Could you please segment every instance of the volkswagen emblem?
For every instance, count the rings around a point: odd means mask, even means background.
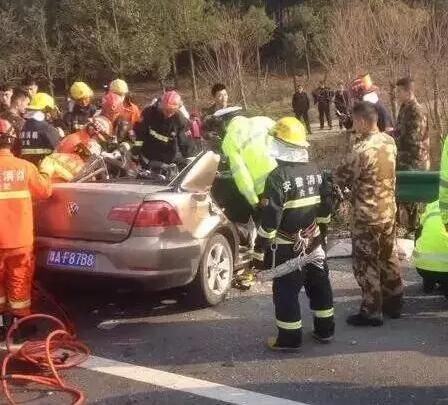
[[[79,205],[74,202],[69,202],[68,205],[68,211],[69,215],[73,217],[74,216],[78,214],[79,210]]]

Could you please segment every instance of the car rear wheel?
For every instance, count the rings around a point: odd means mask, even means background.
[[[193,283],[191,292],[194,302],[201,305],[210,306],[216,305],[222,301],[230,288],[233,275],[234,265],[234,259],[232,250],[228,241],[222,234],[215,234],[209,240],[206,247],[195,279]]]

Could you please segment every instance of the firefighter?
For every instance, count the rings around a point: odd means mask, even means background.
[[[115,79],[108,85],[109,92],[119,96],[120,100],[122,104],[119,116],[119,118],[128,122],[134,125],[140,121],[141,117],[141,112],[138,106],[134,103],[127,84],[124,80],[120,79]]]
[[[182,100],[180,95],[175,91],[169,91],[164,93],[161,99],[144,109],[142,113],[142,120],[135,126],[135,131],[137,139],[136,145],[141,146],[141,154],[143,162],[147,164],[152,161],[158,161],[167,164],[175,163],[181,166],[185,163],[185,159],[188,157],[189,145],[185,134],[187,122],[180,112],[182,105]]]
[[[109,141],[112,134],[112,125],[106,117],[102,116],[95,116],[87,124],[84,129],[69,135],[62,140],[54,153],[44,158],[40,163],[39,168],[49,174],[53,182],[64,182],[71,181],[83,168],[87,159],[91,154],[100,155]],[[80,148],[82,145],[85,149]]]
[[[62,140],[56,148],[56,152],[61,153],[69,153],[67,154],[75,153],[78,145],[82,144],[87,147],[93,142],[91,141],[103,143],[108,141],[112,134],[112,124],[108,118],[104,116],[97,116],[92,118],[82,130],[69,135]]]
[[[64,121],[70,133],[80,130],[87,124],[88,120],[96,114],[97,110],[96,106],[92,103],[93,91],[85,82],[74,82],[70,89],[70,96],[74,103],[70,105],[69,110],[64,117]]]
[[[20,135],[21,157],[37,165],[46,156],[52,153],[60,141],[61,135],[55,127],[48,122],[48,115],[57,108],[56,107],[53,97],[45,93],[37,93],[32,99],[27,109],[28,110],[25,116],[25,122]]]
[[[16,136],[12,126],[8,121],[0,119],[0,314],[7,314],[16,317],[22,317],[30,314],[31,302],[31,286],[34,272],[33,233],[33,209],[32,198],[44,199],[50,197],[52,190],[48,175],[39,173],[36,167],[31,163],[13,156],[10,150]]]
[[[127,84],[124,80],[120,79],[116,79],[111,82],[110,83],[108,88],[110,93],[111,92],[120,96],[122,102],[124,102],[126,95],[129,93],[129,89]]]
[[[306,129],[295,117],[286,117],[278,121],[272,131],[274,139],[270,147],[270,155],[276,159],[278,166],[267,177],[263,195],[260,205],[260,224],[255,245],[254,257],[258,268],[270,269],[300,255],[305,255],[320,247],[322,242],[317,219],[329,215],[331,207],[331,195],[326,181],[314,163],[310,162],[308,151],[309,144],[306,140]],[[308,264],[304,268],[275,279],[273,283],[273,293],[278,337],[269,339],[268,343],[269,349],[281,351],[297,351],[302,343],[302,325],[299,301],[299,291],[303,285],[310,300],[310,306],[314,313],[314,329],[313,336],[319,343],[327,343],[332,340],[335,328],[332,290],[327,265]]]

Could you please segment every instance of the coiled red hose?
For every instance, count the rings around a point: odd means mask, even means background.
[[[7,333],[6,340],[7,354],[2,363],[1,374],[2,384],[6,397],[10,404],[16,405],[9,388],[9,383],[16,381],[24,381],[36,383],[42,385],[71,394],[75,400],[71,403],[75,405],[80,405],[85,403],[85,397],[82,391],[75,387],[68,385],[60,376],[59,371],[77,366],[86,360],[90,353],[88,347],[76,339],[75,335],[69,331],[65,324],[57,318],[50,315],[40,314],[33,314],[19,320],[11,326]],[[44,321],[50,321],[53,326],[52,330],[44,340],[27,341],[19,348],[14,348],[13,341],[14,333],[19,330],[24,323],[35,320]],[[49,374],[47,376],[41,375],[8,373],[8,367],[11,360],[17,360],[40,367],[43,373]]]

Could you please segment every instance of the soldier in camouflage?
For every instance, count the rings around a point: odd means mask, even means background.
[[[427,116],[422,106],[417,102],[414,91],[414,83],[412,79],[408,78],[404,78],[397,81],[398,96],[401,106],[397,120],[395,131],[395,136],[397,140],[398,150],[397,169],[402,171],[417,170],[429,170],[430,165],[429,146],[429,129]],[[399,220],[400,224],[405,225],[409,234],[415,231],[419,225],[419,217],[424,207],[421,204],[413,203],[400,204],[399,211]]]
[[[393,138],[379,131],[377,126],[378,114],[374,105],[368,102],[359,102],[353,109],[354,128],[361,136],[360,140],[355,144],[353,150],[339,167],[333,173],[334,181],[343,187],[347,186],[351,188],[353,197],[353,227],[352,234],[354,275],[362,291],[362,301],[359,313],[348,317],[347,322],[355,326],[382,326],[384,313],[394,319],[401,316],[403,286],[398,261],[393,250],[395,239],[395,217],[396,213],[395,192],[395,173],[396,147]]]

